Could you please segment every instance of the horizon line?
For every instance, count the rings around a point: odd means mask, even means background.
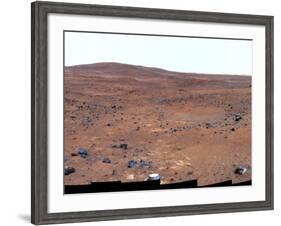
[[[78,64],[72,65],[64,65],[64,68],[70,67],[74,67],[90,65],[99,64],[115,64],[132,66],[137,67],[143,67],[153,69],[157,69],[165,71],[174,73],[189,74],[207,75],[230,76],[237,76],[252,77],[252,75],[248,74],[230,74],[214,73],[196,72],[190,72],[192,71],[187,72],[170,70],[168,69],[157,67],[149,66],[138,64],[131,64],[118,62],[104,61],[103,62],[87,63]]]

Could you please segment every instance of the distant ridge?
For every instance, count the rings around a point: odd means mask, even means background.
[[[93,74],[116,75],[133,74],[137,76],[187,76],[191,78],[198,79],[202,78],[203,79],[207,79],[214,75],[217,80],[223,79],[234,79],[234,80],[238,79],[240,80],[244,78],[247,80],[252,77],[248,75],[235,75],[213,74],[179,72],[171,71],[160,68],[143,66],[139,65],[134,65],[122,63],[112,62],[99,62],[101,63],[85,64],[70,66],[66,66],[65,69],[66,72],[84,72]]]
[[[148,67],[139,65],[134,65],[121,63],[113,62],[100,62],[102,63],[85,64],[70,66],[66,67],[66,69],[71,70],[83,70],[100,72],[109,73],[114,73],[118,74],[124,72],[138,72],[153,73],[153,74],[157,73],[161,74],[165,74],[169,73],[169,74],[173,73],[178,74],[183,74],[180,72],[169,71],[164,69],[152,67]],[[187,73],[182,73],[185,74]]]

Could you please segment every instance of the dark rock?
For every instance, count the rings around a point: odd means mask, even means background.
[[[83,148],[79,148],[78,151],[78,155],[79,153],[80,157],[85,158],[88,156],[88,151],[87,150]]]
[[[124,143],[120,143],[122,144],[116,144],[112,145],[112,148],[118,148],[125,149],[125,151],[128,147],[128,144]]]
[[[79,156],[79,154],[74,152],[75,153],[71,153],[71,156]]]
[[[109,123],[106,125],[109,127],[112,125]]]
[[[64,175],[68,175],[75,172],[75,168],[66,166],[64,169]]]
[[[124,143],[121,143],[120,146],[120,148],[127,149],[128,148],[128,144]]]
[[[138,166],[138,162],[135,160],[129,160],[128,163],[128,168],[134,168]]]
[[[143,160],[140,160],[140,165],[139,163],[140,168],[151,168],[151,162],[149,162],[151,161],[147,162]]]
[[[88,124],[92,122],[92,121],[91,117],[87,116],[83,118],[81,122],[83,126],[85,126],[90,125]]]
[[[235,128],[231,128],[231,131],[234,132],[235,130]]]
[[[234,116],[234,120],[237,122],[241,120],[242,118],[243,117],[239,114],[235,114]]]
[[[136,160],[132,160],[128,161],[128,168],[134,168],[138,167],[143,169],[147,169],[152,167],[151,161],[140,160],[139,162]]]
[[[237,167],[234,171],[235,174],[241,175],[245,174],[248,170],[247,167]]]
[[[207,126],[205,128],[207,129],[211,127],[211,124],[209,123],[204,124]]]
[[[103,158],[102,162],[105,163],[111,163],[111,160],[109,158],[105,157],[106,158]]]

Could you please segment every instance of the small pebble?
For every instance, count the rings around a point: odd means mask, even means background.
[[[64,169],[64,175],[68,175],[75,172],[75,168],[66,166]]]
[[[111,163],[111,160],[110,159],[106,157],[107,158],[105,158],[101,161],[104,163]]]
[[[85,158],[88,156],[88,151],[87,150],[83,148],[79,148],[78,151],[78,152],[80,156],[80,157]]]
[[[137,167],[138,162],[135,160],[129,160],[128,163],[128,168],[133,168]]]

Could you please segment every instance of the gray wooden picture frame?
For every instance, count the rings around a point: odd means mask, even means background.
[[[160,9],[142,8],[96,5],[48,2],[33,2],[31,6],[31,44],[32,50],[31,67],[32,71],[31,82],[32,89],[31,94],[32,103],[31,107],[32,117],[32,139],[31,160],[32,164],[31,183],[31,220],[33,224],[45,224],[78,222],[111,220],[139,218],[157,217],[178,216],[182,215],[203,214],[235,212],[246,211],[269,210],[273,209],[273,104],[273,16],[268,16],[203,12]],[[117,17],[159,19],[182,21],[189,21],[223,23],[236,24],[261,25],[265,27],[266,39],[266,76],[265,80],[266,94],[266,101],[265,105],[266,113],[266,160],[265,158],[266,166],[266,201],[255,201],[232,203],[177,206],[125,209],[73,212],[55,213],[48,213],[47,164],[47,154],[48,141],[47,137],[48,125],[48,116],[47,83],[48,79],[47,74],[47,31],[47,17],[49,13],[81,15],[95,15]]]

